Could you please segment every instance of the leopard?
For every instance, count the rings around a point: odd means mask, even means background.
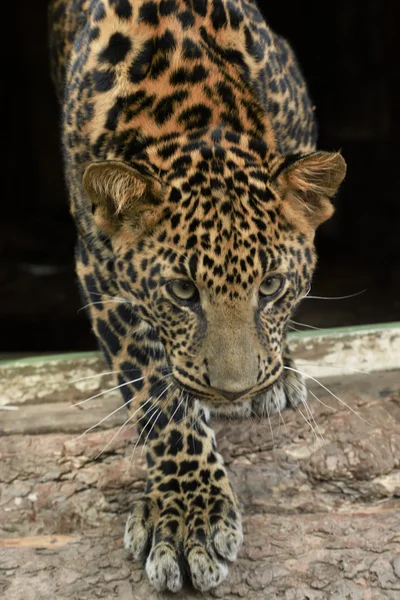
[[[213,417],[242,419],[295,407],[305,401],[307,394],[304,378],[295,368],[286,337],[291,315],[309,291],[317,259],[314,240],[316,228],[334,214],[332,200],[345,176],[346,164],[340,152],[318,150],[315,108],[291,45],[267,25],[255,0],[51,0],[49,9],[51,70],[62,113],[61,141],[70,208],[77,230],[76,273],[94,334],[121,391],[129,422],[137,425],[145,450],[147,477],[143,497],[131,505],[123,543],[134,559],[141,560],[151,585],[158,591],[178,592],[187,581],[203,593],[217,586],[227,577],[229,564],[235,561],[243,543],[240,501],[233,490],[212,426]]]

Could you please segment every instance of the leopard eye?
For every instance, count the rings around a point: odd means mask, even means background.
[[[271,300],[278,296],[283,287],[284,283],[284,278],[280,275],[274,275],[265,278],[261,284],[259,290],[259,292],[263,299]]]
[[[197,300],[198,296],[198,291],[195,285],[191,281],[187,280],[174,280],[168,284],[168,290],[176,299],[188,302],[189,301]]]

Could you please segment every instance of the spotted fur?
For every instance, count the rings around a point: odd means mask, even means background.
[[[330,201],[346,173],[341,155],[316,151],[316,124],[306,87],[289,44],[269,29],[253,0],[53,0],[50,11],[53,77],[64,110],[62,135],[67,183],[78,234],[77,272],[94,331],[111,368],[118,372],[118,383],[132,419],[138,421],[147,447],[148,479],[144,498],[134,506],[126,527],[125,545],[135,557],[145,560],[147,575],[156,589],[178,591],[187,571],[195,588],[205,591],[219,584],[227,575],[227,562],[234,561],[243,541],[239,508],[215,442],[209,412],[242,416],[294,406],[305,399],[305,384],[293,370],[285,339],[289,316],[309,288],[315,262],[314,229],[333,213]]]

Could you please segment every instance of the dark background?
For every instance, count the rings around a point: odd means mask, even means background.
[[[335,203],[337,210],[333,219],[322,227],[317,237],[320,260],[312,291],[313,295],[340,296],[368,290],[354,298],[338,300],[305,299],[296,319],[313,326],[325,327],[385,322],[400,319],[400,204],[397,189],[398,154],[395,139],[399,134],[395,120],[397,106],[398,40],[394,1],[376,0],[323,2],[319,1],[271,2],[259,1],[272,28],[289,39],[296,51],[316,106],[320,132],[319,147],[326,150],[341,149],[348,164],[348,177]],[[75,281],[73,261],[74,229],[68,212],[59,141],[59,112],[49,75],[47,45],[47,1],[24,1],[7,5],[14,34],[2,55],[6,84],[2,98],[1,164],[2,178],[0,233],[0,350],[1,354],[71,351],[97,348],[83,312],[78,312],[81,304]]]

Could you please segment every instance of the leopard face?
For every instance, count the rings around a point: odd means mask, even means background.
[[[261,395],[279,380],[283,367],[283,340],[290,315],[309,287],[315,261],[312,227],[300,207],[295,208],[296,225],[286,203],[292,208],[296,201],[288,199],[288,184],[282,181],[282,164],[276,177],[260,156],[253,154],[239,160],[236,153],[214,144],[212,148],[200,144],[187,153],[179,155],[178,165],[156,177],[142,174],[118,165],[103,164],[90,166],[85,179],[87,193],[94,198],[95,214],[112,239],[119,295],[131,301],[141,318],[153,332],[152,343],[158,339],[175,384],[181,389],[213,407],[243,403]],[[118,186],[119,168],[127,179],[124,184],[131,190],[139,181],[142,213],[139,221],[134,198],[130,197],[111,223],[109,214],[106,226],[99,182],[103,176],[109,194],[110,179]],[[330,204],[314,198],[313,219],[325,219],[331,212]],[[317,154],[312,160],[318,161],[322,158]],[[183,163],[185,167],[184,177],[180,169]]]

